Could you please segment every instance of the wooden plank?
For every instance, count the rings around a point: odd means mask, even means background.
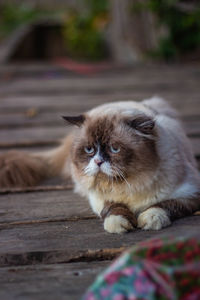
[[[40,265],[13,267],[0,268],[0,299],[13,300],[19,299],[22,300],[57,300],[55,299],[64,300],[76,300],[81,299],[86,290],[96,277],[111,262],[107,261],[83,262],[80,263]]]
[[[95,74],[95,76],[101,76],[103,72],[103,74],[112,74],[116,76],[124,73],[129,74],[137,72],[147,72],[149,71],[154,74],[159,76],[161,71],[164,72],[165,70],[165,74],[179,74],[183,76],[186,72],[191,76],[195,74],[199,76],[199,70],[196,65],[188,64],[172,64],[174,65],[167,64],[163,64],[159,63],[159,65],[152,63],[138,64],[133,67],[125,65],[121,65],[113,64],[109,70]],[[80,75],[75,74],[77,73],[70,72],[65,68],[55,62],[39,62],[29,63],[23,64],[15,62],[2,65],[0,71],[0,75],[2,76],[5,74],[12,74],[21,77],[27,77],[28,74],[34,76],[39,74],[54,75],[50,72],[61,72],[59,73],[65,72],[71,77],[75,75],[80,77]]]
[[[40,112],[33,108],[23,113],[12,113],[0,112],[0,130],[5,129],[3,130],[12,129],[16,129],[23,130],[20,128],[39,127],[61,127],[60,131],[62,132],[64,126],[66,129],[66,125],[61,116],[64,114],[63,111],[57,112]],[[182,122],[184,126],[186,133],[190,136],[200,136],[200,108],[199,110],[199,116],[190,117],[182,118]],[[77,115],[83,112],[82,111],[81,108],[72,110],[67,109],[67,115]]]
[[[54,96],[50,95],[41,97],[42,96],[29,96],[31,95],[16,97],[17,96],[0,97],[0,111],[1,115],[6,114],[21,113],[24,117],[22,118],[32,118],[33,119],[40,115],[43,116],[51,112],[57,120],[64,114],[70,114],[83,112],[103,103],[124,100],[131,100],[139,101],[145,98],[149,98],[156,94],[165,98],[177,109],[182,116],[198,116],[200,111],[199,102],[199,90],[196,92],[184,91],[186,92],[175,92],[170,90],[158,92],[157,88],[154,92],[150,91],[145,92],[142,88],[139,92],[135,91],[129,92],[126,90],[101,92],[102,93],[97,94],[85,95],[84,93],[72,95],[59,96],[59,95]]]
[[[78,196],[71,190],[39,192],[30,191],[29,193],[24,193],[10,194],[0,195],[0,229],[4,225],[11,223],[16,224],[47,222],[63,220],[72,220],[85,219],[95,217],[90,208],[87,200]]]
[[[63,110],[76,110],[80,107],[85,107],[86,110],[93,105],[94,106],[98,104],[103,103],[103,100],[101,96],[95,94],[91,96],[77,93],[76,95],[59,95],[53,96],[50,94],[47,96],[34,96],[30,94],[26,96],[14,96],[10,95],[6,97],[0,97],[0,107],[2,112],[17,112],[15,111],[23,112],[27,112],[28,109],[33,108],[40,111],[51,111],[56,112],[59,108],[59,112]]]
[[[36,111],[38,110],[33,108],[27,110],[22,113],[23,112],[16,113],[0,112],[0,129],[6,129],[15,128],[26,127],[24,128],[31,127],[43,127],[41,126],[47,127],[45,126],[51,127],[60,126],[65,127],[66,123],[62,120],[62,115],[66,115],[65,114],[62,110],[59,112],[42,112]],[[83,111],[82,110],[77,108],[76,110],[70,110],[68,109],[66,114],[71,115],[77,115],[82,113]]]
[[[27,63],[23,64],[21,63],[14,62],[10,63],[2,64],[0,70],[0,74],[2,77],[6,74],[21,75],[27,76],[27,74],[32,74],[32,77],[35,74],[43,73],[47,74],[52,71],[56,71],[58,68],[54,63],[48,62],[49,63],[41,62]],[[59,67],[59,71],[63,69]]]
[[[198,72],[190,72],[186,69],[177,71],[172,68],[170,69],[157,69],[153,70],[150,68],[142,69],[144,68],[133,69],[133,68],[122,73],[118,72],[114,69],[110,72],[98,73],[86,76],[78,75],[74,76],[69,73],[62,76],[37,76],[39,77],[32,76],[31,78],[25,77],[23,78],[16,76],[10,80],[7,78],[3,78],[2,82],[6,81],[10,81],[11,85],[11,89],[15,87],[23,87],[22,81],[29,83],[29,88],[35,87],[48,88],[48,83],[51,83],[52,87],[64,86],[69,87],[74,87],[77,85],[78,89],[83,87],[87,84],[88,88],[100,85],[105,84],[106,87],[111,87],[116,86],[119,84],[123,85],[136,84],[142,84],[141,80],[147,79],[143,83],[147,84],[151,84],[153,82],[168,82],[172,84],[187,83],[188,86],[192,86],[194,84],[198,82],[199,76]],[[124,75],[128,75],[126,79]],[[188,76],[190,73],[190,77]],[[76,84],[79,83],[79,85]]]
[[[40,151],[44,151],[49,150],[58,145],[59,143],[56,142],[56,145],[55,143],[51,144],[43,144],[45,143],[40,144],[37,146],[36,144],[32,144],[28,146],[29,145],[21,145],[19,144],[17,148],[16,144],[14,145],[11,143],[10,143],[7,148],[6,145],[2,147],[0,145],[0,153],[3,153],[12,149],[14,149],[20,151],[36,152]]]
[[[45,184],[29,187],[20,187],[2,188],[0,191],[0,195],[16,194],[21,193],[29,193],[40,192],[59,191],[73,190],[73,185],[71,182],[67,183],[67,185],[65,180],[58,177],[55,177],[47,180],[48,183],[50,179],[50,182],[53,181],[50,185],[46,184],[46,180],[45,179]],[[56,183],[54,183],[54,179],[55,179]]]
[[[199,137],[195,137],[190,139],[191,141],[193,151],[196,157],[199,158],[200,156],[200,141]]]
[[[149,62],[151,63],[145,62],[145,64],[135,64],[134,67],[120,64],[113,64],[110,69],[103,72],[96,73],[95,76],[101,76],[105,74],[112,74],[116,76],[122,74],[127,73],[131,74],[137,72],[150,72],[154,74],[159,76],[161,71],[166,73],[164,74],[179,74],[183,76],[187,72],[190,76],[195,75],[199,76],[199,69],[196,64],[173,64],[158,63],[160,64]],[[22,64],[20,63],[14,62],[2,65],[0,71],[0,75],[6,74],[8,72],[15,74],[19,76],[26,77],[28,73],[33,75],[38,74],[48,74],[53,71],[64,72],[67,74],[71,75],[71,77],[75,74],[76,76],[83,77],[71,72],[69,73],[67,69],[60,64],[56,62],[52,62],[48,61],[49,62],[38,62]]]
[[[62,222],[58,222],[35,224],[15,226],[10,226],[1,229],[0,234],[1,247],[0,248],[0,266],[31,264],[41,263],[45,264],[88,260],[107,259],[113,257],[121,251],[130,246],[138,242],[154,237],[174,236],[179,237],[189,235],[199,235],[200,216],[191,216],[174,222],[173,227],[169,227],[158,231],[147,231],[135,230],[127,234],[110,234],[105,232],[102,225],[102,221],[96,219]]]
[[[21,128],[19,131],[18,128],[14,129],[13,128],[8,130],[0,130],[0,147],[4,147],[8,145],[13,146],[17,144],[31,145],[31,143],[36,144],[43,144],[48,143],[48,144],[52,143],[54,144],[58,141],[65,137],[69,132],[71,127],[67,126],[63,125],[64,126],[47,127],[25,128]]]
[[[200,137],[200,112],[198,117],[199,118],[195,120],[195,118],[187,121],[183,119],[183,123],[182,121],[185,130],[188,136],[193,137],[198,137],[196,138]]]
[[[12,81],[7,84],[2,84],[0,93],[1,97],[5,97],[7,95],[45,95],[49,94],[54,95],[60,95],[67,94],[65,95],[84,94],[88,95],[96,93],[100,94],[104,94],[110,92],[118,92],[135,91],[133,92],[145,91],[153,94],[161,91],[165,91],[170,90],[174,92],[181,89],[182,92],[186,92],[191,94],[193,92],[198,92],[199,88],[199,81],[197,81],[190,79],[184,81],[182,80],[178,81],[177,79],[171,77],[167,80],[163,80],[162,76],[156,80],[149,74],[149,78],[140,78],[137,76],[134,78],[130,78],[126,76],[123,78],[106,78],[90,78],[85,80],[83,79],[66,79],[47,80],[43,79],[35,80],[33,79],[29,80],[25,80]]]
[[[45,146],[50,145],[54,146],[58,144],[61,139],[65,137],[70,131],[70,127],[63,125],[64,126],[44,127],[23,128],[17,129],[19,128],[13,129],[0,129],[0,148],[9,148],[37,146]],[[192,143],[195,155],[200,155],[200,140],[199,133],[196,132],[195,129],[192,129],[191,138],[191,143]]]
[[[11,80],[4,78],[2,82],[6,81],[10,82],[9,86],[4,85],[1,92],[6,91],[10,88],[10,93],[15,89],[16,93],[21,90],[24,91],[31,90],[35,88],[41,90],[45,90],[61,88],[76,88],[77,90],[82,89],[98,88],[100,86],[107,88],[111,88],[119,86],[139,85],[143,85],[147,86],[155,83],[158,85],[161,83],[170,83],[172,87],[179,86],[181,83],[183,89],[185,85],[191,88],[197,85],[198,87],[199,73],[193,69],[191,73],[187,68],[181,68],[177,71],[173,66],[170,68],[161,68],[159,66],[153,70],[152,68],[133,68],[126,71],[121,74],[121,72],[117,72],[114,68],[111,72],[106,72],[88,76],[83,76],[79,75],[73,76],[66,76],[54,77],[48,76],[40,77],[42,76],[27,78],[28,77],[21,78],[16,76],[15,78]]]

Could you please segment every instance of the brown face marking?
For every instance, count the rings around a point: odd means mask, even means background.
[[[99,145],[100,153],[104,160],[110,162],[111,165],[118,166],[125,173],[126,166],[132,161],[133,157],[133,150],[128,143],[124,144],[122,137],[118,135],[115,131],[116,127],[119,126],[119,120],[115,117],[110,118],[101,118],[89,124],[87,128],[87,135],[89,143],[90,144],[96,147]],[[115,154],[111,152],[110,148],[111,146],[120,148],[120,152]]]
[[[115,126],[116,126],[116,118],[114,117],[110,118],[100,118],[88,124],[87,129],[86,127],[86,132],[88,139],[89,143],[97,143],[101,145],[105,145],[109,143],[111,135],[113,134]]]
[[[90,146],[95,148],[94,156],[99,147],[101,155],[105,161],[109,162],[112,167],[116,169],[117,168],[122,172],[125,177],[134,176],[138,176],[139,173],[155,169],[159,161],[157,154],[155,141],[144,136],[140,135],[121,118],[118,116],[108,116],[92,120],[91,121],[88,117],[82,127],[78,141],[74,146],[73,153],[73,161],[79,170],[84,170],[93,155],[89,155],[84,151],[84,147]],[[120,153],[112,153],[111,148],[110,150],[111,145],[116,148],[120,147]]]

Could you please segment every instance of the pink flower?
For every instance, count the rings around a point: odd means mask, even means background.
[[[122,270],[122,273],[125,275],[130,276],[134,273],[134,269],[136,268],[132,267],[126,267],[126,268]]]
[[[120,272],[111,272],[113,273],[108,273],[105,277],[105,281],[109,284],[113,284],[114,283],[118,280],[120,276]]]
[[[137,300],[137,297],[134,295],[129,295],[128,298],[128,300]]]
[[[121,294],[117,294],[114,296],[115,297],[111,299],[114,300],[124,300],[128,298],[126,298]]]
[[[92,292],[89,292],[84,300],[96,300]]]
[[[152,284],[149,282],[145,282],[140,279],[136,279],[134,283],[134,287],[137,293],[142,293],[140,294],[147,293],[148,293],[150,289],[151,290],[153,288]]]
[[[106,297],[109,296],[110,292],[111,291],[107,288],[105,288],[101,290],[101,293],[102,297]]]

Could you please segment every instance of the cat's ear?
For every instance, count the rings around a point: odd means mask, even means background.
[[[68,124],[75,125],[79,127],[83,124],[86,118],[84,115],[79,115],[77,116],[62,116],[62,117]]]
[[[143,116],[139,116],[132,120],[130,120],[128,121],[128,125],[137,130],[143,133],[144,134],[152,134],[153,129],[155,125],[155,121],[150,117],[145,115]]]

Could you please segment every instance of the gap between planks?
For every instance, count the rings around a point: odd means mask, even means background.
[[[69,264],[83,262],[111,261],[120,255],[131,246],[125,246],[127,247],[110,248],[106,248],[94,250],[89,249],[84,251],[80,250],[78,254],[72,255],[68,257],[62,252],[58,251],[39,252],[35,251],[22,254],[8,254],[5,262],[1,256],[0,259],[0,264],[1,270],[3,267],[14,266],[26,266],[30,265],[41,264],[45,265],[49,264],[48,260],[52,257],[56,257],[63,256],[63,260],[59,261],[56,260],[49,263],[53,264]]]
[[[74,222],[82,220],[91,220],[98,219],[98,217],[94,215],[95,216],[76,216],[64,218],[45,219],[37,220],[35,220],[21,221],[5,223],[0,223],[0,230],[5,229],[7,229],[16,226],[22,225],[39,224],[45,223],[62,222]]]
[[[81,221],[73,223],[71,222],[61,222],[57,224],[53,223],[49,224],[26,225],[19,227],[8,229],[4,229],[0,231],[1,242],[0,257],[0,266],[18,265],[59,263],[100,260],[112,259],[128,248],[138,243],[151,238],[172,237],[186,237],[191,236],[199,238],[198,226],[200,222],[200,217],[196,216],[192,216],[175,221],[172,226],[163,229],[159,231],[144,231],[137,229],[130,233],[117,235],[109,234],[105,232],[100,221],[98,220]]]
[[[65,185],[61,185],[39,186],[32,187],[14,188],[9,188],[1,189],[0,191],[0,195],[10,194],[23,193],[41,192],[54,191],[72,190],[73,188],[73,184],[69,184]]]
[[[104,261],[81,262],[66,264],[68,263],[39,265],[18,266],[2,267],[0,270],[0,281],[1,285],[0,294],[0,299],[12,300],[16,299],[25,300],[56,300],[54,299],[64,300],[68,299],[73,300],[81,299],[87,288],[93,282],[95,277],[107,267],[111,262],[106,260]]]

